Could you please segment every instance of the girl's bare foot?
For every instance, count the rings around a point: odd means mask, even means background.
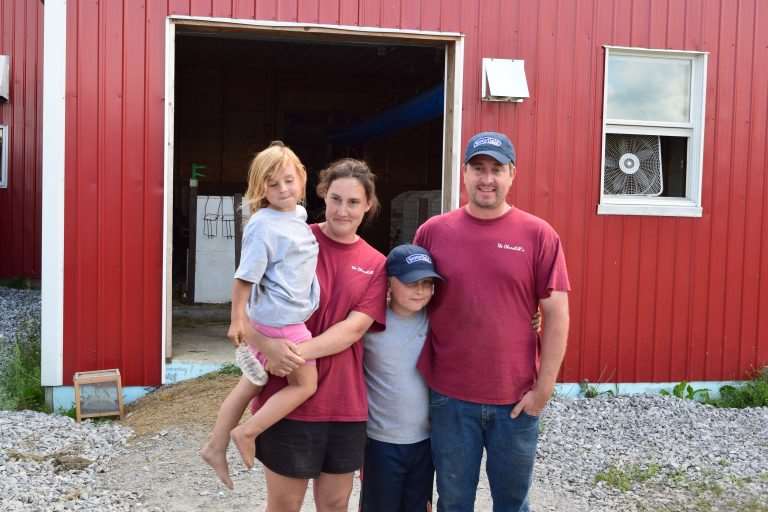
[[[218,477],[230,490],[234,489],[234,485],[230,477],[228,467],[226,456],[226,450],[214,450],[208,442],[201,449],[199,453],[202,459],[213,468]]]
[[[231,431],[230,436],[238,450],[246,467],[249,469],[253,468],[255,455],[255,436],[251,436],[245,433],[243,426],[238,426]]]

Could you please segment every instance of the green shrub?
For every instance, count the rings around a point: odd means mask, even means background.
[[[752,379],[739,386],[735,386],[727,385],[720,388],[720,398],[708,402],[713,405],[723,408],[768,407],[768,365],[760,371],[755,371]]]
[[[672,390],[662,390],[659,394],[667,396],[674,396],[681,399],[694,400],[717,407],[728,408],[768,407],[768,365],[759,371],[754,371],[751,379],[740,386],[724,385],[719,390],[720,398],[711,398],[709,391],[705,389],[694,389],[688,382],[683,381],[674,386]]]
[[[41,354],[40,323],[36,320],[27,320],[18,332],[12,344],[10,357],[0,372],[0,392],[3,396],[4,406],[10,409],[23,410],[23,409],[44,410],[45,406],[44,390],[41,386],[41,378],[40,360]]]
[[[664,396],[673,396],[681,399],[694,400],[706,403],[710,403],[710,395],[708,389],[694,389],[687,381],[683,381],[674,386],[671,392],[667,390],[663,390],[659,393]]]

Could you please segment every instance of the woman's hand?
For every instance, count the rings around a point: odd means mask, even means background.
[[[305,363],[305,360],[300,356],[293,343],[285,339],[281,339],[267,338],[261,350],[260,350],[267,360],[266,369],[269,373],[280,377],[284,377],[291,373],[297,368]]]

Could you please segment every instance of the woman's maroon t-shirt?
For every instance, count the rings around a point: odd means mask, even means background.
[[[357,242],[350,244],[338,243],[323,234],[318,224],[310,226],[319,244],[317,275],[321,290],[319,307],[305,324],[315,337],[347,317],[352,310],[366,314],[382,325],[385,321],[387,281],[384,256],[361,238]],[[317,359],[318,385],[316,393],[286,418],[295,420],[310,421],[367,421],[367,395],[363,372],[363,352],[362,340],[358,340],[352,346],[337,354]],[[269,397],[286,385],[286,379],[270,376],[268,383],[254,402],[256,408],[260,407]]]

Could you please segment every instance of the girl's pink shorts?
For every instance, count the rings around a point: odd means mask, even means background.
[[[304,323],[296,324],[292,324],[280,327],[264,325],[256,322],[251,319],[250,322],[253,328],[265,336],[271,338],[276,338],[287,339],[297,345],[312,338],[312,335]],[[266,359],[263,354],[256,350],[251,345],[249,348],[256,359],[264,365],[266,365]],[[307,360],[306,363],[311,364],[315,364],[315,360]]]

